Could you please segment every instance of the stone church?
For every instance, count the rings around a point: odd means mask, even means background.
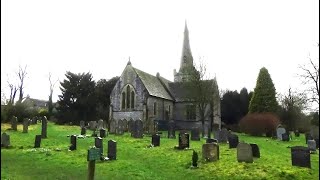
[[[174,83],[162,77],[158,73],[154,76],[134,67],[130,61],[127,64],[119,79],[111,93],[110,98],[111,102],[110,109],[110,119],[117,120],[121,119],[132,120],[142,119],[145,130],[148,131],[148,127],[152,126],[156,121],[159,125],[159,129],[166,129],[167,124],[170,120],[174,122],[176,129],[187,129],[200,128],[202,124],[199,120],[197,104],[194,99],[188,97],[188,88],[183,85],[188,83],[195,72],[197,72],[193,63],[193,59],[189,42],[189,34],[187,24],[185,24],[184,36],[182,53],[180,63],[180,68],[178,72],[174,69]],[[221,128],[220,102],[218,86],[215,78],[209,81],[214,85],[212,87],[215,92],[213,98],[214,102],[209,103],[206,107],[205,125],[217,128]]]

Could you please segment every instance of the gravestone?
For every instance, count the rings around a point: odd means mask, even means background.
[[[310,133],[305,133],[305,137],[306,143],[307,145],[308,140],[312,140],[313,138]]]
[[[71,135],[70,139],[71,147],[70,145],[69,150],[74,151],[72,150],[76,150],[77,144],[77,136],[75,135]]]
[[[207,143],[202,145],[202,156],[205,160],[210,162],[214,161],[219,160],[219,145],[216,143]]]
[[[175,125],[174,121],[169,121],[168,126],[168,138],[171,138],[175,139],[176,138],[175,133]]]
[[[289,141],[289,134],[288,133],[284,133],[283,135],[282,133],[282,141]]]
[[[110,122],[109,133],[111,134],[115,134],[116,132],[116,121],[113,119],[112,118]]]
[[[97,122],[95,121],[89,121],[89,129],[92,130],[96,130],[97,128]]]
[[[310,151],[316,151],[317,147],[316,146],[316,141],[314,140],[308,140],[308,147]]]
[[[23,121],[23,133],[28,133],[28,131],[29,119],[28,118],[24,118]]]
[[[158,121],[154,121],[154,133],[158,133],[158,128],[159,124]]]
[[[34,148],[40,148],[41,142],[41,140],[42,136],[40,135],[36,135],[35,138],[35,143]]]
[[[217,130],[213,130],[213,134],[214,138],[215,139],[219,141],[220,137],[219,138],[220,134],[220,130],[219,129]]]
[[[80,121],[80,125],[81,129],[83,127],[85,127],[85,121],[81,120],[83,121]]]
[[[216,139],[208,138],[207,140],[206,138],[206,143],[218,143],[218,140]]]
[[[294,134],[295,132],[295,137],[299,137],[300,136],[300,132],[298,130],[295,130]]]
[[[226,128],[222,128],[220,132],[219,133],[219,140],[218,138],[219,143],[223,142],[221,143],[226,143],[227,142],[229,133],[227,129]]]
[[[103,128],[103,120],[101,118],[99,121],[98,119],[97,128],[99,130]]]
[[[1,137],[1,147],[3,147],[8,148],[10,145],[10,136],[4,132]]]
[[[229,148],[229,149],[233,148],[237,148],[238,142],[239,144],[239,139],[237,135],[235,134],[231,134],[228,136]]]
[[[130,119],[128,123],[128,131],[133,134],[133,129],[134,131],[135,124],[133,120],[134,119]]]
[[[286,133],[286,132],[285,128],[284,128],[280,126],[280,127],[277,128],[277,138],[278,140],[282,140],[282,134]]]
[[[95,137],[95,147],[100,149],[100,154],[102,158],[103,156],[103,139],[99,137]]]
[[[47,120],[46,116],[43,116],[42,118],[42,122],[41,137],[43,138],[47,138]]]
[[[109,140],[108,143],[108,151],[107,155],[110,160],[116,160],[117,156],[116,157],[117,153],[117,142],[114,140]]]
[[[179,133],[179,144],[178,148],[181,149],[189,148],[189,134],[187,133]]]
[[[310,153],[309,148],[301,146],[293,146],[295,147],[291,147],[291,154],[292,166],[296,166],[305,167],[311,168],[310,155]]]
[[[81,127],[81,135],[86,135],[86,127]]]
[[[106,136],[106,129],[102,128],[98,131],[100,131],[100,136],[101,138],[105,138]]]
[[[17,131],[17,124],[18,122],[17,117],[13,116],[11,120],[11,128],[16,131]]]
[[[260,158],[260,152],[259,148],[257,144],[251,144],[250,142],[250,145],[252,149],[252,153],[253,157]]]
[[[200,141],[200,132],[198,128],[194,129],[192,129],[191,132],[191,140],[198,141]]]
[[[319,127],[317,126],[312,125],[310,128],[310,133],[314,140],[315,139],[319,139]]]
[[[209,126],[206,124],[202,125],[204,126],[203,138],[208,138]]]
[[[118,122],[118,126],[116,127],[118,127],[116,133],[118,135],[123,135],[124,133],[124,125],[123,120],[120,119]]]
[[[192,160],[192,167],[197,167],[198,161],[198,153],[194,150],[193,149]]]
[[[252,149],[250,145],[246,143],[242,143],[240,142],[237,147],[237,158],[238,162],[242,162],[251,163],[253,162],[253,158]]]
[[[123,128],[124,132],[128,132],[128,122],[125,118],[123,121],[124,129]]]
[[[152,137],[152,144],[154,147],[159,146],[160,146],[160,135],[156,134],[153,134]]]
[[[142,138],[143,136],[143,122],[139,119],[140,120],[136,120],[135,123],[134,131],[133,135],[134,133],[133,137],[136,138]]]

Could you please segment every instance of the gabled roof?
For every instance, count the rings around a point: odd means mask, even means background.
[[[159,80],[158,77],[152,75],[142,71],[136,68],[133,68],[134,70],[137,74],[146,88],[149,94],[152,96],[158,97],[169,100],[174,100],[166,89],[164,85],[160,82],[160,78]],[[171,82],[167,80],[161,77],[167,83]]]

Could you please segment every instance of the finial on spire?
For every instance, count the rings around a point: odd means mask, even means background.
[[[130,57],[129,55],[129,59],[127,65],[131,65]]]

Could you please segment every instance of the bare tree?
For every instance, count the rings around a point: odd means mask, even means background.
[[[28,67],[26,66],[25,65],[24,70],[19,64],[19,72],[18,70],[17,75],[19,79],[19,87],[18,85],[19,93],[19,98],[18,102],[22,102],[23,98],[24,81],[26,77],[27,73],[26,68]]]
[[[18,90],[18,85],[15,85],[13,80],[9,78],[9,76],[7,73],[7,80],[8,86],[10,90],[10,94],[9,99],[6,103],[9,105],[13,105],[14,103],[15,97]]]
[[[318,111],[319,105],[319,62],[319,58],[315,59],[312,59],[309,54],[308,60],[309,58],[309,64],[299,65],[299,69],[303,71],[298,75],[302,78],[302,84],[307,85],[307,90],[306,88],[305,93],[309,95],[308,97],[308,101],[311,103],[317,103],[318,107],[317,108]],[[319,48],[319,43],[317,45]]]
[[[58,82],[58,79],[53,82],[52,77],[51,71],[50,73],[49,71],[49,75],[50,91],[49,95],[48,108],[49,117],[48,117],[49,119],[52,114],[53,106],[53,104],[52,97],[54,88],[56,83]]]

